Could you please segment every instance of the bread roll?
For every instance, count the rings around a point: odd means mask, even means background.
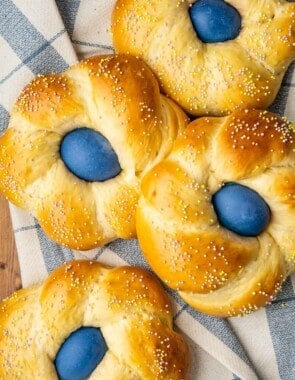
[[[141,60],[130,56],[120,55],[105,55],[92,57],[82,61],[60,74],[39,75],[24,89],[13,108],[8,129],[0,139],[0,190],[12,203],[31,212],[38,220],[41,226],[50,238],[60,244],[74,249],[85,250],[100,246],[117,238],[130,238],[135,236],[135,219],[134,215],[138,197],[140,179],[145,171],[168,154],[179,129],[183,128],[188,122],[186,115],[175,103],[160,94],[158,84],[153,74]]]
[[[117,0],[114,10],[112,20],[113,43],[117,52],[130,54],[141,57],[153,70],[161,84],[163,91],[176,101],[190,114],[202,116],[206,114],[220,116],[241,108],[266,108],[273,102],[289,64],[295,59],[295,4],[284,0],[227,0],[226,2],[218,0],[161,0]],[[222,28],[234,28],[235,20],[230,13],[237,14],[240,19],[240,26],[234,35],[214,41]],[[201,39],[204,26],[209,34],[213,38],[213,42]]]
[[[171,306],[168,298],[157,280],[148,272],[139,268],[124,267],[110,268],[97,262],[85,261],[71,261],[55,270],[42,284],[21,290],[0,303],[0,378],[7,380],[26,380],[33,379],[52,380],[60,378],[75,380],[79,378],[121,380],[186,379],[188,367],[188,350],[187,345],[181,336],[173,331]],[[101,360],[85,377],[78,375],[97,358],[91,357],[98,345],[102,351]],[[100,334],[100,342],[93,342],[84,335],[88,330]],[[75,347],[75,337],[79,332],[78,347]]]
[[[178,291],[183,299],[197,310],[222,317],[246,314],[271,302],[281,287],[283,281],[295,268],[295,132],[286,120],[266,111],[254,110],[242,110],[225,117],[204,117],[193,121],[177,139],[170,155],[145,175],[142,182],[142,189],[136,216],[137,235],[143,252],[153,269],[168,286]]]

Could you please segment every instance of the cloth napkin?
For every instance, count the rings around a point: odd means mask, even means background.
[[[49,72],[61,72],[79,59],[90,55],[113,52],[109,23],[115,0],[1,0],[0,15],[0,133],[5,130],[9,121],[9,112],[14,101],[23,87],[37,74]],[[172,291],[167,289],[174,306],[174,322],[189,344],[191,357],[190,380],[238,379],[295,380],[295,276],[287,280],[278,298],[273,304],[246,317],[222,319],[209,316],[195,311],[186,304]],[[45,236],[36,220],[28,213],[10,205],[11,214],[19,258],[23,287],[42,281],[54,269],[66,260],[82,258],[96,260],[113,265],[129,264],[150,268],[141,255],[137,240],[118,240],[102,248],[84,252],[73,251],[57,245]],[[293,64],[285,77],[279,94],[271,110],[285,116],[295,123],[295,78]]]

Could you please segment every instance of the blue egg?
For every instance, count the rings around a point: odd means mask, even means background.
[[[202,41],[206,43],[211,43],[222,42],[236,38],[240,32],[241,26],[241,17],[237,9],[222,0],[197,0],[192,6],[189,11],[191,20],[194,28],[197,34]]]
[[[102,134],[90,128],[82,127],[73,130],[66,135],[61,142],[60,153],[62,159],[69,170],[78,177],[86,181],[92,182],[99,181],[104,181],[116,176],[122,171],[116,154],[109,142]]]
[[[257,236],[264,231],[270,221],[270,210],[267,204],[259,194],[253,190],[245,186],[235,183],[228,183],[213,195],[212,202],[220,224],[226,228],[242,236]]]
[[[71,334],[64,342],[56,355],[55,364],[56,370],[60,380],[83,380],[88,377],[102,360],[107,350],[107,346],[99,328],[91,327],[82,327]]]

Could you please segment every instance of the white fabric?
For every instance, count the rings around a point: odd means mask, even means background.
[[[23,0],[1,0],[0,19],[0,46],[1,50],[0,71],[0,131],[7,127],[9,110],[20,91],[37,73],[54,70],[61,71],[81,58],[91,55],[105,53],[112,53],[112,40],[110,32],[110,19],[115,0],[46,0],[27,1]],[[277,322],[284,324],[294,338],[294,303],[289,303],[285,315],[281,316],[282,307],[278,304],[245,317],[222,320],[194,313],[172,293],[171,298],[174,306],[175,325],[186,337],[191,349],[191,361],[190,380],[202,380],[242,378],[247,380],[256,379],[275,380],[280,378],[288,380],[295,379],[295,353],[288,348],[287,356],[282,358],[280,353],[287,349],[278,335]],[[49,272],[64,261],[74,258],[93,258],[112,265],[130,264],[147,266],[141,258],[135,242],[118,243],[101,250],[97,249],[85,253],[67,250],[51,242],[42,232],[36,220],[29,214],[11,205],[10,207],[21,270],[21,274],[24,287],[43,280]],[[295,109],[294,105],[295,93],[295,79],[291,69],[274,107],[295,122]],[[295,281],[293,276],[284,294],[289,301],[293,299]],[[134,259],[128,258],[128,251]],[[24,43],[15,44],[16,40]]]

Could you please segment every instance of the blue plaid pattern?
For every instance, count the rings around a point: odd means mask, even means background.
[[[0,79],[0,112],[0,133],[6,129],[9,119],[9,111],[13,101],[25,83],[30,81],[34,75],[49,72],[61,72],[74,63],[77,58],[65,59],[67,49],[75,48],[79,56],[100,52],[112,53],[114,49],[109,42],[94,38],[86,39],[87,35],[79,35],[75,32],[82,7],[94,7],[94,1],[78,0],[50,0],[43,2],[39,0],[28,6],[20,1],[2,0],[0,12],[0,36],[5,43],[7,69]],[[261,378],[290,380],[295,379],[295,306],[294,284],[289,278],[276,301],[265,309],[264,323],[269,330],[269,341],[272,342],[273,360],[272,365],[275,370],[270,378],[266,368],[255,368],[255,364],[248,355],[249,349],[245,348],[235,331],[230,320],[211,317],[197,312],[184,303],[177,293],[166,288],[175,305],[174,323],[183,326],[181,321],[187,320],[192,321],[190,326],[185,326],[184,333],[189,337],[194,329],[213,339],[211,344],[195,340],[190,344],[200,346],[227,369],[219,379],[256,379]],[[25,239],[37,239],[38,249],[33,255],[41,255],[47,274],[65,261],[79,257],[83,254],[59,246],[46,237],[37,222],[33,220],[19,222],[16,210],[13,217],[15,235],[20,258],[25,255]],[[141,254],[137,240],[118,240],[84,255],[93,259],[103,259],[112,253],[122,262],[151,270]],[[286,75],[276,100],[270,109],[281,115],[286,114],[291,94],[295,86],[294,65],[292,65]],[[40,24],[45,17],[52,17],[52,34],[46,37],[39,29],[34,18],[34,24],[28,15],[30,6],[40,10]],[[100,9],[107,10],[107,1],[97,0],[96,5],[97,17],[100,17]],[[191,379],[198,379],[198,375],[191,373]],[[203,374],[202,379],[212,377]],[[113,6],[114,1],[110,1],[109,7]],[[247,333],[255,335],[255,330]],[[32,267],[31,271],[39,269]],[[89,20],[84,20],[86,25]],[[16,64],[10,64],[10,60]]]

